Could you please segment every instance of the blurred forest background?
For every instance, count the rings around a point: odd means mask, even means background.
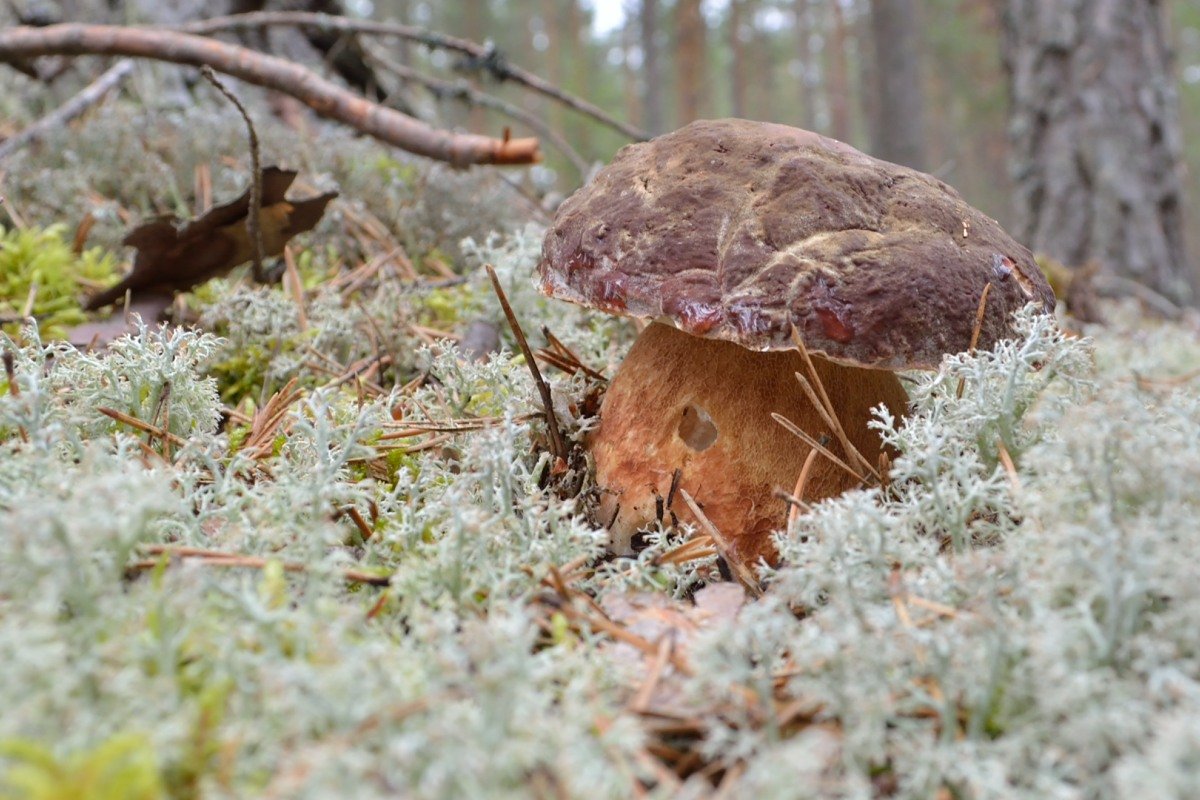
[[[1045,28],[1104,13],[1100,3],[1020,2],[1013,0],[542,0],[361,0],[357,13],[397,19],[478,40],[489,40],[516,62],[652,134],[671,130],[695,118],[738,116],[797,125],[840,139],[874,155],[929,171],[959,189],[965,197],[1035,248],[1068,262],[1097,256],[1065,245],[1056,253],[1055,233],[1037,227],[1070,228],[1073,223],[1051,212],[1029,220],[1035,198],[1013,182],[1028,158],[1013,158],[1022,123],[1013,119],[1010,73],[1018,49],[1031,44],[1013,24]],[[1124,71],[1126,63],[1119,49],[1160,50],[1162,75],[1151,80],[1128,68],[1125,79],[1152,87],[1158,99],[1131,102],[1167,105],[1166,147],[1178,150],[1179,163],[1164,168],[1177,174],[1184,202],[1176,224],[1191,241],[1163,248],[1131,241],[1119,257],[1176,260],[1179,264],[1135,267],[1130,271],[1179,301],[1194,293],[1196,256],[1200,249],[1200,136],[1183,134],[1200,130],[1200,4],[1192,0],[1107,4],[1121,8],[1113,24],[1121,28],[1088,55],[1077,43],[1065,42],[1082,73],[1090,67],[1077,59],[1099,58]],[[517,87],[479,85],[548,119],[587,160],[605,161],[626,141],[617,133]],[[455,110],[454,123],[475,131],[495,131],[512,122],[485,110]],[[1173,290],[1151,274],[1158,269],[1189,274],[1193,289]],[[561,173],[569,169],[551,146],[548,163]],[[1121,203],[1153,205],[1157,200],[1134,195]],[[1107,152],[1115,160],[1132,156],[1118,147]],[[435,52],[435,66],[450,66],[450,58]],[[1140,177],[1115,175],[1114,182],[1130,184]],[[1073,158],[1046,148],[1045,158]],[[1053,58],[1054,43],[1040,43]]]
[[[259,11],[297,10],[401,22],[493,47],[484,59],[410,41],[305,30],[310,45],[353,88],[440,127],[493,135],[538,136],[547,159],[527,177],[552,206],[630,139],[630,130],[648,135],[666,132],[697,118],[737,116],[801,126],[840,139],[879,157],[913,166],[941,177],[1033,249],[1073,269],[1093,265],[1143,285],[1173,304],[1192,305],[1200,293],[1200,141],[1200,94],[1200,4],[1192,0],[1047,0],[259,0],[130,0],[5,0],[0,16],[32,24],[66,21],[179,24],[214,15]],[[500,76],[509,62],[591,102],[627,126],[624,133]],[[242,44],[311,63],[314,52],[296,50],[296,29],[269,25],[233,34]]]

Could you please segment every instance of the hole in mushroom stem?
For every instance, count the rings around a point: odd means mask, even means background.
[[[718,429],[705,409],[693,404],[688,404],[684,409],[678,429],[678,434],[680,438],[688,447],[697,452],[701,452],[709,447],[716,441],[718,434]]]
[[[633,554],[635,555],[645,549],[650,544],[649,531],[639,530],[633,534],[630,540],[630,548]]]

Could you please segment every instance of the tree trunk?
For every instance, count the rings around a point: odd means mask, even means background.
[[[760,31],[755,21],[758,12],[753,7],[756,3],[751,6],[751,27],[752,37],[750,41],[751,67],[751,74],[759,79],[750,85],[757,90],[751,93],[749,112],[754,119],[768,120],[775,119],[779,114],[780,105],[777,101],[777,92],[779,60],[773,49],[775,38],[770,31]]]
[[[813,32],[812,16],[809,7],[809,0],[794,0],[793,9],[796,40],[796,57],[800,67],[800,73],[797,82],[799,109],[798,117],[801,127],[815,131],[817,116],[815,106],[815,100],[812,49],[811,45]]]
[[[1074,267],[1098,261],[1103,269],[1140,282],[1179,302],[1195,302],[1200,291],[1200,279],[1185,254],[1182,212],[1182,144],[1178,96],[1166,26],[1166,8],[1157,0],[1007,0],[1004,18],[1004,62],[1009,81],[1011,139],[1016,203],[1016,235],[1033,248]]]
[[[743,15],[745,0],[730,0],[728,23],[728,31],[730,54],[730,81],[731,113],[733,117],[745,117],[748,80],[743,33],[744,20]]]
[[[566,13],[563,28],[564,40],[567,44],[567,50],[571,73],[564,87],[584,97],[593,97],[593,80],[595,72],[590,62],[588,19],[578,0],[567,0],[564,4]],[[570,141],[582,154],[591,150],[589,120],[577,114],[572,114],[567,132]]]
[[[926,169],[924,98],[920,66],[921,47],[916,0],[871,0],[871,26],[878,105],[878,114],[872,129],[873,156],[918,169]]]
[[[829,76],[826,86],[830,116],[830,132],[833,138],[849,143],[853,135],[851,122],[850,103],[849,69],[847,56],[848,32],[844,12],[839,1],[827,4],[832,17],[827,48],[829,52],[828,57]]]
[[[635,66],[633,55],[638,48],[638,33],[636,27],[637,19],[631,14],[626,17],[621,30],[622,66],[622,87],[623,101],[630,124],[645,128],[644,109],[640,100],[638,75],[641,70]]]
[[[675,10],[676,22],[676,78],[678,99],[677,120],[680,126],[702,117],[706,106],[703,95],[705,84],[706,25],[701,10],[701,0],[676,0]]]
[[[658,0],[641,0],[639,16],[644,79],[645,83],[643,96],[644,102],[644,128],[649,134],[656,135],[663,132],[664,126],[662,76],[657,38],[658,22]]]

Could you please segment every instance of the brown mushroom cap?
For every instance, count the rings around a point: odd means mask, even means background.
[[[731,341],[754,350],[791,349],[793,324],[808,348],[840,363],[881,368],[935,368],[944,354],[968,350],[983,287],[992,283],[978,346],[984,349],[1011,335],[1010,314],[1032,300],[1051,311],[1055,297],[1028,249],[1014,241],[994,220],[968,205],[954,189],[930,175],[870,157],[840,142],[784,125],[730,119],[695,122],[651,141],[627,146],[587,185],[563,203],[545,240],[539,270],[544,294],[611,312],[646,318],[665,318],[689,334]]]

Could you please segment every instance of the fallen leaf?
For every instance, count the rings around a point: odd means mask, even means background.
[[[83,307],[88,310],[95,310],[122,300],[128,291],[134,296],[185,291],[253,259],[253,246],[245,224],[250,204],[250,189],[238,198],[180,226],[174,216],[160,217],[131,230],[122,242],[138,250],[131,272],[116,285],[90,298]],[[298,173],[268,166],[262,173],[262,197],[259,215],[264,257],[278,256],[291,238],[314,227],[337,192],[331,192],[303,200],[288,201],[284,196]]]

